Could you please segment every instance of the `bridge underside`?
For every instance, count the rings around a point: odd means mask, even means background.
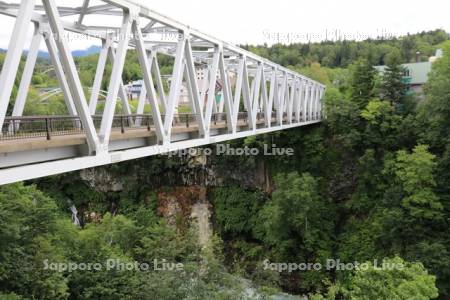
[[[261,134],[318,123],[323,118],[321,101],[326,86],[240,48],[223,42],[159,14],[130,0],[74,0],[71,7],[59,5],[58,0],[42,0],[43,6],[37,5],[35,0],[0,2],[0,14],[16,18],[15,25],[0,77],[0,184],[4,184],[98,166]],[[41,41],[45,42],[67,108],[68,116],[23,116],[24,111]],[[93,87],[83,87],[66,35],[69,32],[100,40],[103,46],[99,55]],[[127,52],[135,52],[142,73],[143,85],[136,108],[131,106],[122,79]],[[35,28],[14,104],[10,100],[30,26]],[[107,61],[112,65],[104,107],[99,111],[98,101]],[[168,56],[171,72],[165,83],[161,72],[159,60]],[[188,114],[178,114],[183,89],[186,93]],[[120,100],[123,114],[117,116],[115,107]],[[107,23],[118,25],[104,26],[105,18],[109,18]],[[150,113],[144,115],[146,105]]]
[[[0,175],[1,183],[5,184],[48,176],[136,159],[156,155],[166,154],[170,152],[243,138],[250,136],[321,123],[317,120],[304,122],[301,125],[297,124],[277,126],[266,128],[262,127],[255,130],[248,130],[248,125],[244,121],[240,122],[238,132],[230,134],[226,133],[226,123],[218,122],[211,130],[211,135],[207,138],[198,138],[198,128],[194,125],[188,128],[181,126],[174,127],[171,144],[161,145],[156,144],[156,136],[154,131],[143,128],[128,130],[122,133],[120,129],[114,130],[111,136],[110,152],[94,156],[82,156],[89,151],[85,134],[55,136],[49,140],[45,137],[40,137],[21,140],[0,141]],[[258,125],[263,125],[263,121],[259,121]]]

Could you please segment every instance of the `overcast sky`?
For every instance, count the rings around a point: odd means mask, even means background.
[[[450,2],[446,0],[430,0],[426,1],[410,0],[378,0],[374,1],[360,0],[316,0],[304,1],[282,0],[261,0],[257,1],[233,0],[223,1],[197,0],[182,1],[178,0],[165,0],[163,1],[148,1],[154,9],[216,36],[235,43],[274,43],[273,39],[268,39],[268,32],[272,36],[280,34],[284,36],[288,34],[299,39],[303,37],[314,36],[324,40],[326,35],[333,37],[336,31],[349,37],[366,36],[376,36],[380,33],[397,35],[440,28],[450,31]]]
[[[361,39],[368,37],[399,35],[440,28],[450,32],[450,2],[446,0],[430,0],[426,1],[410,0],[381,0],[373,1],[351,0],[314,0],[308,1],[278,0],[230,0],[226,1],[196,0],[145,0],[140,2],[156,11],[178,20],[199,30],[231,43],[240,44],[260,44],[265,43],[272,44],[278,41],[286,43],[313,41],[338,38]],[[12,28],[11,18],[0,17],[0,47],[6,48]],[[87,48],[93,42],[79,41],[70,46],[77,49]],[[57,2],[63,2],[68,0],[57,0]]]

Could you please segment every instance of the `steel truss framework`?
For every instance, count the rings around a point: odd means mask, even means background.
[[[41,42],[45,41],[69,114],[78,117],[85,134],[86,145],[66,155],[61,153],[67,150],[63,147],[44,153],[29,151],[18,153],[0,154],[0,160],[8,160],[7,168],[0,163],[0,184],[8,183],[92,167],[193,147],[321,122],[323,116],[321,99],[326,86],[235,46],[209,36],[153,11],[130,0],[84,0],[81,7],[65,7],[57,4],[58,0],[42,0],[42,5],[37,5],[35,0],[26,0],[17,4],[0,1],[0,14],[16,18],[11,40],[0,77],[0,128],[12,128],[4,125],[12,117],[22,117]],[[140,120],[133,118],[122,79],[126,55],[131,48],[136,51],[142,73],[145,88],[139,99],[137,114],[142,116],[146,102],[150,105],[155,137],[154,142],[148,141],[138,146],[134,144],[112,147],[111,137],[117,100],[121,100],[124,114],[138,127]],[[64,37],[67,32],[71,32],[101,39],[102,45],[89,103],[85,94],[67,41]],[[181,135],[173,131],[182,84],[187,86],[192,114],[197,128],[195,134]],[[25,45],[30,24],[35,28],[11,117],[6,116],[17,72]],[[112,65],[107,96],[100,125],[96,127],[94,120],[101,85],[108,59]],[[165,92],[158,61],[158,54],[173,56],[173,71],[169,92]],[[120,18],[120,26],[91,25],[84,20],[97,15]],[[199,65],[208,69],[205,86],[198,86],[196,69]],[[214,113],[222,113],[224,128],[219,130],[212,127]],[[220,103],[216,102],[216,87],[219,80],[223,97]],[[239,123],[239,116],[244,110],[247,120],[245,127]],[[36,159],[22,159],[35,155]],[[75,17],[77,21],[67,21]]]

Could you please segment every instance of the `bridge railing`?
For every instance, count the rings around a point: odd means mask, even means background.
[[[0,141],[29,139],[34,138],[45,138],[49,140],[54,136],[64,136],[86,134],[79,117],[63,116],[31,116],[29,117],[7,117],[4,122],[0,136]],[[154,130],[154,123],[153,116],[149,114],[144,114],[140,115],[117,115],[113,118],[112,129],[124,133],[128,131],[146,129],[148,132]],[[182,127],[188,128],[198,126],[197,120],[198,115],[186,113],[175,115],[173,119],[173,128]],[[211,119],[211,125],[226,125],[228,121],[226,113],[213,113]],[[306,114],[300,111],[300,121],[305,122],[321,119],[324,116],[318,112],[312,115]],[[249,125],[249,116],[248,112],[240,112],[238,115],[238,121],[241,126]],[[102,116],[92,116],[96,130],[100,131]],[[264,113],[259,112],[256,116],[257,122],[264,122],[265,118]],[[272,112],[272,124],[277,122],[277,112]],[[283,113],[283,122],[288,121],[288,113]],[[292,120],[296,120],[296,114],[292,113]],[[162,114],[162,120],[164,121],[166,116]]]
[[[55,136],[83,135],[85,132],[79,117],[63,116],[34,116],[30,117],[6,117],[0,136],[0,141],[29,139],[38,138],[45,138],[48,140]],[[113,120],[112,129],[124,133],[131,130],[141,130],[146,129],[148,132],[154,130],[154,123],[153,116],[149,114],[143,115],[116,115]],[[173,119],[173,124],[174,128],[181,127],[189,128],[197,125],[197,114],[176,114]],[[227,118],[226,113],[212,113],[211,124],[215,125],[222,124],[227,124]],[[102,116],[93,116],[94,125],[97,131],[100,131]],[[239,114],[238,120],[245,124],[248,124],[248,114],[245,112]],[[162,115],[162,119],[165,120],[166,115]]]
[[[80,117],[60,116],[34,116],[32,117],[7,117],[2,127],[2,131],[0,136],[0,140],[14,140],[36,138],[44,137],[50,139],[52,135],[54,136],[71,135],[82,134],[83,132]]]

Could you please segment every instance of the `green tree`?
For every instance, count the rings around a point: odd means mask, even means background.
[[[215,211],[215,220],[221,232],[233,235],[241,235],[251,233],[257,223],[257,214],[262,205],[262,201],[265,198],[260,194],[253,191],[246,191],[238,187],[230,187],[228,188],[221,188],[215,189],[213,194]]]
[[[376,72],[372,65],[369,61],[364,59],[359,59],[352,67],[351,93],[352,100],[357,103],[359,108],[362,109],[366,107],[370,100],[374,97],[375,93],[374,89],[375,87],[375,76]]]
[[[324,262],[326,258],[331,256],[331,231],[333,227],[334,214],[327,201],[319,194],[318,181],[314,177],[306,173],[301,175],[294,172],[275,176],[275,183],[276,189],[273,195],[273,199],[266,204],[260,214],[261,224],[261,239],[274,248],[275,258],[282,261],[319,262]],[[314,286],[320,286],[326,275],[321,271],[311,271],[296,275],[301,277],[301,285],[289,288],[301,291],[309,290]]]
[[[0,187],[0,292],[14,292],[26,298],[39,299],[66,299],[68,295],[68,288],[66,279],[59,273],[45,270],[44,265],[45,258],[59,263],[63,258],[60,250],[52,240],[52,233],[56,230],[58,213],[56,207],[52,200],[45,196],[33,186],[25,186],[21,183]]]
[[[370,101],[365,109],[361,113],[362,120],[365,120],[362,143],[368,148],[374,148],[379,151],[393,149],[399,144],[398,140],[399,132],[402,122],[402,117],[396,114],[393,106],[389,102],[376,99]]]
[[[435,62],[427,84],[425,90],[427,100],[424,105],[420,107],[419,118],[423,128],[427,128],[421,134],[421,139],[432,147],[436,151],[442,155],[446,152],[450,152],[450,70],[450,42],[443,44],[444,56]]]
[[[402,206],[408,210],[413,217],[426,219],[441,218],[442,216],[443,206],[435,192],[436,184],[434,177],[434,173],[436,166],[435,156],[428,151],[428,146],[422,145],[416,146],[411,154],[405,151],[398,151],[395,160],[387,162],[387,169],[384,174],[392,174],[395,182],[401,185],[403,192]]]
[[[387,66],[382,77],[380,90],[382,94],[383,99],[390,101],[394,105],[398,106],[403,104],[407,89],[407,83],[405,80],[405,76],[406,70],[401,64],[401,55],[398,50],[390,53],[387,57]]]
[[[435,277],[429,274],[422,264],[418,263],[411,263],[405,262],[401,257],[394,257],[396,258],[383,260],[383,268],[368,261],[368,268],[362,268],[356,271],[348,284],[344,285],[342,291],[346,299],[359,300],[385,299],[400,300],[412,300],[410,299],[423,300],[434,299],[438,297],[438,291],[435,285]]]

